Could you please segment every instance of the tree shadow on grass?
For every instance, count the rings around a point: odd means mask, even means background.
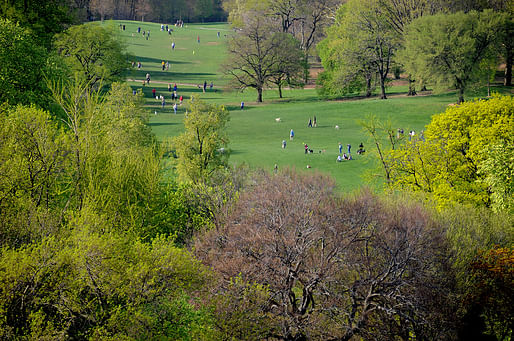
[[[163,126],[170,126],[177,125],[177,123],[165,122],[156,122],[154,123],[148,123],[148,126],[152,127]]]
[[[162,59],[147,57],[142,57],[138,56],[136,62],[141,62],[142,64],[143,69],[138,71],[145,71],[144,68],[146,63],[154,63],[160,65],[163,60],[166,61],[166,59]],[[191,62],[183,61],[172,61],[168,59],[169,60],[171,65],[184,64],[192,64]]]

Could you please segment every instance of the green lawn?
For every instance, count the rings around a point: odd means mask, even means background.
[[[136,89],[142,88],[147,100],[147,107],[150,112],[150,125],[158,138],[163,140],[183,132],[182,118],[187,106],[187,100],[194,95],[205,101],[224,105],[231,111],[231,119],[228,126],[232,163],[244,162],[253,167],[262,167],[271,171],[276,163],[279,168],[292,167],[304,171],[318,171],[332,174],[342,190],[352,190],[371,180],[362,176],[375,165],[372,154],[368,152],[360,157],[355,152],[362,141],[369,152],[371,146],[358,122],[371,114],[383,119],[391,119],[395,127],[418,132],[429,122],[432,115],[443,111],[448,104],[456,101],[455,92],[441,95],[408,97],[402,96],[392,96],[387,100],[373,99],[334,101],[321,101],[314,89],[285,89],[283,99],[278,99],[278,92],[274,90],[265,91],[263,104],[255,103],[256,91],[251,89],[244,92],[231,91],[226,88],[227,80],[220,70],[220,64],[225,58],[224,45],[231,30],[227,24],[189,24],[180,29],[172,26],[174,33],[160,32],[160,24],[124,21],[105,24],[117,27],[120,22],[126,25],[126,30],[121,32],[127,41],[128,49],[134,56],[134,61],[142,61],[142,70],[133,69],[127,76],[130,85]],[[168,83],[178,85],[178,96],[183,95],[185,102],[179,107],[177,116],[173,114],[171,95],[167,89]],[[342,143],[345,151],[347,144],[351,144],[354,160],[336,164],[338,152],[338,142]],[[163,94],[168,102],[164,108],[151,94],[154,87],[158,95]],[[198,86],[204,82],[214,82],[214,88],[204,93]],[[151,33],[148,41],[136,32],[138,26]],[[308,128],[307,123],[315,114],[318,122],[318,128]],[[141,81],[147,72],[151,75],[152,82],[143,88]],[[392,94],[406,91],[406,87],[391,87],[388,92]],[[161,60],[170,61],[170,71],[162,71]],[[303,143],[307,143],[314,153],[305,156]],[[289,129],[296,131],[294,141],[289,140]],[[245,110],[239,110],[240,101],[246,102]],[[281,148],[282,139],[287,141],[286,149]],[[175,50],[170,49],[172,40],[176,43]],[[281,122],[277,123],[275,118],[280,118]],[[200,35],[200,44],[196,41]]]

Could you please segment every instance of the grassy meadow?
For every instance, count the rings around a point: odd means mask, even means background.
[[[264,104],[255,103],[257,92],[251,88],[243,92],[230,90],[227,86],[228,80],[222,73],[220,65],[226,57],[225,44],[232,31],[227,24],[188,24],[181,28],[170,26],[174,31],[170,34],[160,31],[160,24],[128,21],[104,22],[117,28],[120,23],[126,25],[126,30],[122,32],[134,61],[143,63],[141,69],[134,68],[126,75],[130,85],[135,89],[143,89],[146,100],[146,107],[150,112],[150,125],[158,138],[163,140],[181,133],[183,129],[182,121],[187,105],[187,100],[194,95],[205,101],[224,105],[232,112],[228,128],[232,163],[246,163],[253,167],[261,167],[271,171],[276,163],[279,168],[292,167],[304,171],[318,171],[331,174],[343,191],[352,190],[364,184],[372,184],[373,178],[365,175],[376,166],[369,141],[358,122],[373,114],[382,120],[391,120],[394,127],[403,128],[406,133],[411,130],[418,132],[429,122],[432,115],[443,111],[448,104],[456,101],[455,92],[438,95],[407,97],[400,93],[406,92],[406,87],[394,87],[389,88],[390,98],[384,101],[377,98],[354,100],[332,101],[319,100],[315,89],[287,89],[283,91],[284,98],[280,99],[276,90],[264,91]],[[167,85],[177,83],[178,95],[184,96],[184,104],[178,107],[178,114],[173,113],[171,96]],[[343,144],[344,152],[351,143],[354,160],[337,163],[338,142]],[[165,108],[151,93],[155,87],[157,95],[164,94],[166,101]],[[355,153],[361,141],[368,152],[361,156]],[[317,128],[307,128],[308,120],[317,116]],[[205,94],[200,87],[205,82],[214,84],[212,91],[208,86]],[[137,32],[137,27],[151,34],[148,40]],[[151,75],[150,85],[141,85],[147,72]],[[161,65],[162,60],[170,62],[169,71],[163,71]],[[304,143],[314,150],[313,154],[304,154]],[[288,140],[290,128],[295,131],[294,141]],[[287,148],[281,149],[282,139],[287,141]],[[241,100],[245,102],[244,110],[239,109]],[[175,42],[175,50],[171,48],[171,42]]]

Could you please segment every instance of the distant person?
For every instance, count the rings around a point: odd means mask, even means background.
[[[142,63],[138,61],[137,66],[138,69],[141,69],[142,65]]]
[[[172,88],[171,89],[171,84],[168,84],[168,91],[171,92]]]
[[[183,96],[181,95],[179,99],[180,104],[182,104],[183,100]]]
[[[308,127],[312,127],[312,122],[311,118],[309,118]]]
[[[244,108],[244,106],[245,104],[243,100],[240,105],[241,110],[245,109]]]
[[[173,106],[174,114],[177,114],[177,103],[175,102]]]
[[[149,85],[150,81],[150,75],[148,72],[146,75],[146,81]]]
[[[342,159],[341,155],[338,155],[337,158],[336,162],[341,162],[342,160]]]
[[[165,69],[166,64],[164,60],[161,61],[162,70],[164,71]]]
[[[317,121],[316,116],[314,116],[313,121],[313,126],[316,127],[317,127]]]
[[[309,154],[308,153],[309,148],[307,144],[304,144],[305,154]]]
[[[217,33],[217,37],[220,38],[220,32],[218,31]]]
[[[165,99],[163,96],[161,100],[162,108],[166,107],[165,106]]]
[[[212,92],[213,87],[213,83],[211,80],[209,87]]]
[[[175,47],[175,43],[173,41],[171,45],[172,49],[173,51]]]
[[[285,149],[286,147],[286,140],[283,140],[282,143],[282,149]]]
[[[155,98],[156,96],[156,90],[154,87],[152,90],[153,97]]]
[[[207,92],[206,91],[207,86],[207,82],[205,81],[204,80],[203,87],[203,93]]]
[[[339,154],[342,154],[342,149],[343,147],[341,142],[339,142],[338,145],[339,150]]]
[[[274,174],[277,174],[278,170],[278,166],[276,163],[274,166]]]
[[[197,42],[200,43],[200,38],[198,34],[197,38]]]
[[[360,155],[364,153],[365,152],[364,147],[362,141],[359,145],[359,149],[357,150],[357,154]]]
[[[351,148],[351,144],[348,144],[347,147],[348,154],[350,154]]]
[[[294,132],[292,128],[290,131],[290,140],[293,140],[294,138]]]

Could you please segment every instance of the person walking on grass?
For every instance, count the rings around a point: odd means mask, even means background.
[[[177,114],[177,103],[175,102],[173,106],[174,114]]]
[[[290,131],[290,140],[293,140],[294,138],[294,132],[292,128]]]

